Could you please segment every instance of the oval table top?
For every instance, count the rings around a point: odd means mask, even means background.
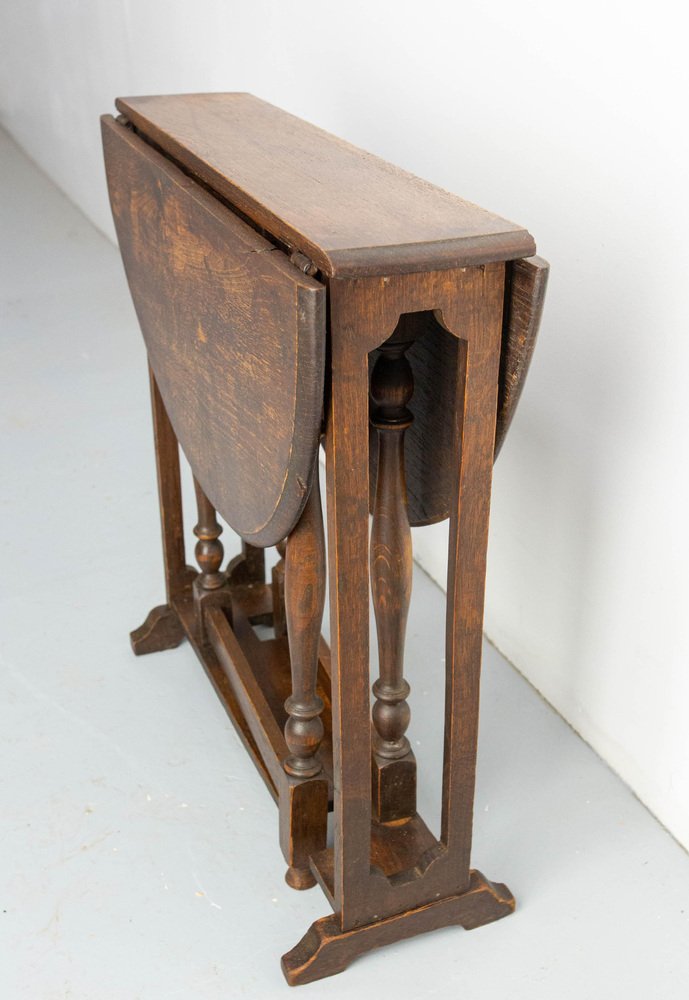
[[[224,520],[247,541],[262,546],[275,544],[287,536],[298,520],[307,498],[321,430],[325,361],[325,286],[298,270],[283,253],[128,128],[105,115],[102,125],[109,192],[123,261],[154,375],[175,433],[201,487]]]

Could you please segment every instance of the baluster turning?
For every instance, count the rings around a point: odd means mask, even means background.
[[[389,759],[404,758],[411,750],[405,734],[411,717],[407,699],[410,689],[403,675],[404,645],[412,582],[412,558],[411,533],[408,519],[404,459],[404,434],[414,418],[407,407],[413,393],[413,375],[405,353],[412,341],[397,339],[394,335],[381,346],[372,372],[370,392],[372,401],[371,423],[378,435],[378,455],[377,476],[371,533],[370,570],[379,649],[379,677],[373,685],[373,749],[378,756]]]
[[[316,692],[320,635],[325,597],[325,544],[319,485],[318,460],[316,456],[311,492],[298,524],[288,538],[286,547],[284,584],[285,614],[291,662],[292,694],[284,703],[288,716],[284,731],[289,755],[283,765],[288,773],[300,777],[313,777],[321,771],[321,764],[316,755],[324,733],[321,716],[323,701]]]
[[[224,553],[224,548],[219,538],[223,530],[218,522],[215,510],[194,476],[194,484],[197,503],[198,521],[193,530],[198,540],[195,549],[195,557],[200,569],[199,585],[204,590],[216,590],[224,585],[226,578],[225,573],[220,570]]]

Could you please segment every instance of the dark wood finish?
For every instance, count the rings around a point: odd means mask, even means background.
[[[549,271],[549,264],[540,257],[535,256],[528,259],[514,261],[510,266],[507,288],[500,368],[497,423],[496,430],[495,458],[500,451],[522,393],[535,345],[540,325]]]
[[[405,435],[405,465],[409,522],[413,527],[431,524],[449,517],[452,506],[455,468],[453,460],[455,397],[456,387],[454,378],[457,362],[458,341],[443,329],[432,310],[405,317],[414,341],[407,354],[414,373],[413,423]],[[527,375],[541,319],[548,274],[548,263],[538,257],[511,262],[508,266],[503,326],[496,429],[495,458],[499,453],[515,412]],[[372,512],[376,486],[378,454],[377,435],[372,434],[370,440],[370,503]],[[373,351],[368,366],[372,370],[379,352]]]
[[[340,928],[336,914],[316,921],[298,944],[282,958],[282,968],[288,983],[293,986],[306,984],[342,972],[358,957],[376,948],[445,926],[458,925],[469,930],[496,920],[513,912],[515,905],[514,898],[505,885],[490,882],[479,871],[472,871],[469,891],[459,896],[449,896],[402,913],[345,931]]]
[[[194,533],[198,539],[195,549],[195,556],[200,569],[199,584],[203,590],[214,590],[223,586],[226,581],[226,574],[220,570],[224,554],[224,550],[220,537],[223,529],[218,522],[215,510],[203,491],[198,481],[194,477],[194,484],[198,513],[198,521],[194,529]]]
[[[446,317],[454,328],[462,331],[457,369],[457,402],[455,413],[454,454],[459,456],[450,523],[446,627],[445,747],[444,751],[441,838],[454,862],[457,891],[465,890],[469,871],[477,737],[487,541],[495,431],[497,384],[501,330],[504,265],[491,265],[476,274],[465,294],[464,305],[455,311],[455,318]]]
[[[316,880],[309,866],[310,857],[322,850],[327,838],[328,792],[327,782],[318,777],[311,780],[292,778],[287,780],[280,802],[280,841],[284,856],[288,863],[284,879],[291,888],[300,891],[316,886]]]
[[[211,608],[206,613],[209,640],[221,666],[229,679],[242,712],[273,782],[278,790],[282,779],[281,762],[287,754],[287,748],[281,728],[277,722],[240,643],[221,609]]]
[[[350,281],[334,280],[329,287],[333,376],[326,434],[326,502],[332,682],[333,771],[340,777],[334,800],[334,830],[332,903],[344,928],[366,922],[365,891],[370,871],[369,842],[371,822],[371,749],[366,735],[370,731],[369,656],[368,498],[361,490],[367,482],[367,449],[369,412],[367,351],[361,350],[360,310]],[[379,326],[370,349],[386,338],[385,326]]]
[[[413,340],[414,329],[402,317],[393,335],[380,348],[370,379],[371,425],[378,439],[377,484],[372,514],[370,553],[371,586],[378,639],[379,675],[372,688],[375,699],[372,712],[373,730],[372,790],[375,816],[383,822],[411,816],[416,812],[416,767],[406,733],[410,720],[409,698],[410,689],[403,672],[405,635],[412,588],[412,544],[408,517],[404,457],[405,431],[412,425],[413,417],[408,407],[413,395],[414,379],[406,353]]]
[[[285,608],[285,592],[284,594],[286,539],[276,545],[280,558],[272,569],[271,578],[272,582],[273,626],[275,636],[279,637],[287,634],[287,628]]]
[[[298,890],[319,883],[335,913],[315,923],[282,963],[288,983],[306,983],[342,970],[357,954],[453,922],[471,928],[509,914],[515,903],[509,891],[470,869],[485,570],[492,464],[520,393],[538,327],[547,272],[544,261],[515,259],[534,252],[529,234],[244,94],[120,100],[129,122],[103,121],[109,187],[127,273],[155,374],[152,384],[167,598],[134,636],[138,653],[167,647],[187,635],[279,808],[279,834],[288,884]],[[439,838],[416,812],[416,764],[407,739],[409,688],[404,678],[404,638],[411,591],[410,524],[422,524],[450,516],[442,814]],[[184,565],[177,436],[196,477],[199,575]],[[317,454],[325,411],[329,588],[332,658],[320,634],[326,579]],[[223,571],[217,512],[243,535],[242,553]],[[380,668],[370,708],[369,593],[375,609]],[[282,557],[267,584],[262,546],[277,543]],[[333,812],[333,847],[325,846],[330,802]],[[329,319],[327,369],[325,327],[326,293]],[[369,552],[369,506],[373,514]]]
[[[439,896],[463,893],[468,885],[466,824],[471,822],[474,762],[463,740],[474,725],[476,680],[479,669],[485,551],[500,349],[504,264],[496,263],[478,268],[391,277],[386,281],[335,281],[330,284],[333,366],[339,377],[333,380],[328,433],[328,532],[329,536],[334,768],[348,794],[336,793],[333,892],[343,931],[368,922],[373,912],[382,917],[414,907]],[[371,788],[370,755],[360,736],[368,724],[368,602],[365,578],[368,498],[366,484],[368,424],[367,386],[368,354],[394,331],[400,314],[432,309],[460,344],[455,372],[458,388],[457,412],[467,416],[457,427],[455,476],[462,485],[461,524],[454,525],[464,562],[448,608],[448,631],[453,636],[465,629],[467,650],[457,654],[454,645],[449,650],[447,699],[456,714],[446,719],[445,798],[442,840],[409,872],[400,873],[393,881],[370,870]],[[463,779],[465,756],[469,778]],[[458,713],[463,693],[468,697]]]
[[[185,632],[176,612],[169,604],[155,606],[148,615],[144,623],[130,633],[130,640],[133,651],[136,655],[144,655],[177,647],[185,639]]]
[[[283,765],[289,751],[282,730],[255,674],[254,669],[221,609],[211,607],[206,613],[208,633],[212,647],[228,679],[264,764],[276,789],[280,815],[280,843],[288,865],[286,879],[291,888],[307,889],[316,883],[309,869],[309,857],[326,847],[328,800],[328,781],[319,763],[317,774],[294,777],[286,773]]]
[[[167,603],[153,608],[142,625],[130,633],[131,646],[136,655],[143,655],[176,647],[184,640],[184,630],[172,604],[188,585],[193,571],[186,566],[183,530],[182,508],[178,442],[169,419],[152,371],[149,366],[149,378],[159,500],[165,586]]]
[[[245,584],[263,584],[265,580],[265,554],[264,549],[242,541],[242,552],[228,563],[226,570],[226,575],[229,583],[236,585]]]
[[[287,773],[297,777],[312,777],[319,773],[322,767],[317,755],[324,732],[321,716],[323,702],[316,692],[320,637],[325,598],[325,543],[319,484],[318,459],[316,454],[310,495],[299,522],[287,540],[285,562],[284,591],[286,627],[289,643],[292,678],[292,691],[285,704],[288,717],[285,727],[285,739],[290,753],[283,763]]]
[[[225,549],[219,539],[223,529],[216,518],[216,512],[199,483],[194,476],[194,484],[197,506],[198,521],[194,528],[194,533],[198,539],[195,549],[195,555],[200,571],[194,580],[192,589],[197,613],[197,626],[200,634],[204,633],[204,612],[212,605],[231,609],[232,603],[231,591],[228,585],[226,572],[221,569]]]
[[[139,654],[161,648],[167,631],[189,639],[267,787],[280,808],[280,842],[288,865],[286,879],[293,888],[304,889],[316,884],[309,867],[309,856],[325,849],[329,795],[332,784],[329,683],[329,651],[321,639],[318,655],[317,696],[325,706],[323,714],[329,734],[322,748],[326,765],[321,762],[319,778],[310,782],[287,777],[282,763],[289,752],[282,733],[286,719],[283,707],[291,682],[287,640],[260,643],[253,631],[252,622],[271,622],[271,589],[265,585],[264,551],[244,543],[242,554],[231,561],[227,575],[218,569],[222,557],[216,513],[197,483],[199,553],[202,572],[197,574],[188,566],[179,575],[167,574],[174,583],[170,592],[172,604],[153,609],[146,622],[133,636],[142,635],[154,625],[153,642],[145,637],[150,648],[142,647],[143,638],[135,647]],[[161,397],[152,378],[158,460],[164,455],[168,464],[159,479],[164,550],[184,567],[184,545],[177,528],[182,524],[181,491],[179,487],[178,446]],[[272,704],[264,696],[263,691],[272,691]],[[204,588],[204,578],[218,585]],[[229,623],[231,617],[242,643]],[[244,650],[250,650],[251,664]],[[170,558],[171,568],[178,564]]]
[[[175,609],[191,644],[231,721],[241,741],[258,771],[272,798],[278,803],[278,790],[234,691],[232,685],[223,665],[214,651],[212,642],[206,641],[209,632],[204,632],[203,639],[199,634],[195,604],[189,587],[187,593],[175,599]],[[211,609],[211,614],[224,615],[223,609]]]
[[[415,814],[394,822],[380,822],[374,818],[370,832],[370,852],[371,872],[380,884],[381,876],[393,883],[418,878],[438,855],[438,842],[419,815]],[[335,857],[333,847],[312,855],[311,868],[334,909],[337,909],[334,890]]]
[[[255,624],[270,625],[272,615],[272,594],[269,585],[253,586],[232,587],[233,604],[231,616],[225,614],[226,623],[230,627],[263,699],[273,716],[274,724],[282,735],[279,744],[282,756],[274,762],[276,771],[282,770],[287,747],[284,737],[284,729],[288,717],[284,705],[292,690],[291,663],[287,635],[271,638],[262,628],[260,637],[254,628]],[[320,644],[316,693],[325,705],[321,714],[324,727],[324,736],[317,754],[322,768],[320,774],[332,790],[332,760],[329,650],[322,638]],[[237,670],[228,666],[229,676],[232,681]]]
[[[373,815],[375,819],[383,823],[397,821],[413,816],[416,810],[417,792],[417,769],[415,757],[411,749],[402,758],[392,759],[379,755],[373,748],[371,765],[372,799]]]
[[[404,317],[411,343],[407,355],[414,376],[414,394],[409,406],[414,418],[405,435],[405,473],[408,519],[411,526],[427,525],[447,518],[450,510],[455,470],[452,452],[456,384],[453,377],[457,362],[458,340],[443,327],[431,310],[409,314]],[[369,442],[369,466],[370,508],[372,513],[377,483],[378,451],[378,434],[371,432]],[[369,370],[371,374],[381,351],[374,349],[369,358]]]
[[[169,605],[184,590],[188,580],[189,570],[186,564],[182,508],[178,442],[171,424],[152,370],[149,365],[149,384],[150,388],[160,512],[166,597]]]
[[[306,501],[320,430],[323,396],[325,352],[325,288],[291,264],[288,258],[128,129],[105,116],[102,128],[111,203],[125,268],[156,380],[174,430],[196,477],[215,509],[246,541],[265,546],[283,539],[297,522]]]
[[[402,758],[409,753],[410,745],[405,734],[411,718],[407,700],[410,688],[403,675],[404,643],[412,586],[412,556],[411,533],[407,516],[404,462],[404,434],[414,418],[407,407],[413,394],[413,378],[411,368],[405,354],[410,342],[394,336],[381,346],[379,357],[372,371],[370,392],[373,405],[371,424],[378,434],[377,490],[374,501],[370,551],[371,583],[379,646],[379,677],[373,685],[374,702],[372,716],[375,730],[374,749],[379,756],[390,759]]]
[[[115,104],[140,132],[272,235],[309,257],[326,275],[342,277],[433,270],[529,256],[535,252],[534,240],[524,229],[384,161],[249,94],[231,93],[119,98]]]

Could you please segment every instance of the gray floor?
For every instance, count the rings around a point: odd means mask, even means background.
[[[163,596],[144,353],[116,252],[0,133],[2,454],[1,709],[0,996],[9,1000],[159,1000],[286,996],[278,959],[328,907],[318,888],[299,895],[284,885],[275,809],[188,646],[139,660],[130,653],[126,635]],[[470,934],[451,928],[368,955],[339,977],[303,988],[303,996],[357,996],[385,983],[385,996],[523,1000],[686,998],[689,978],[689,858],[597,757],[492,648],[486,648],[473,863],[490,877],[508,882],[519,901],[515,916]],[[419,570],[416,575],[408,657],[413,694],[413,736],[421,770],[421,811],[438,826],[443,595]]]

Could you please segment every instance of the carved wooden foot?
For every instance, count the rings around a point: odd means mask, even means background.
[[[281,959],[282,970],[289,985],[301,985],[342,972],[357,957],[378,947],[449,925],[459,925],[468,930],[494,921],[514,911],[515,899],[505,885],[490,882],[480,872],[472,870],[469,890],[461,895],[445,898],[391,917],[347,931],[342,931],[336,914],[317,920],[298,944]]]
[[[185,637],[185,632],[177,614],[168,604],[153,608],[142,625],[130,633],[130,639],[133,652],[137,655],[142,655],[173,648],[179,646]]]

